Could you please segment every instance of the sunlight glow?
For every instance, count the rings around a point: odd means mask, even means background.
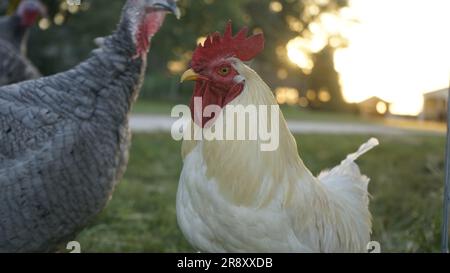
[[[376,111],[380,114],[384,114],[386,113],[388,109],[386,103],[380,101],[380,103],[379,101],[376,105]]]
[[[329,102],[331,100],[331,96],[327,89],[321,89],[319,92],[319,100],[322,102]]]
[[[446,0],[381,0],[377,1],[361,0],[351,0],[349,8],[344,9],[343,15],[354,14],[360,22],[346,31],[346,36],[349,40],[349,48],[339,49],[335,54],[335,67],[339,73],[345,99],[350,102],[358,102],[373,96],[377,96],[392,103],[390,111],[395,114],[401,114],[416,115],[421,111],[423,102],[423,93],[443,88],[449,85],[450,65],[450,34],[448,36],[450,1]]]
[[[273,1],[271,2],[269,7],[272,12],[278,13],[282,11],[283,10],[283,6],[280,2],[276,1]]]
[[[285,104],[294,105],[298,103],[299,101],[299,92],[297,89],[288,87],[277,87],[275,91],[277,102],[280,104]]]
[[[337,38],[337,35],[345,29],[347,20],[342,19],[336,14],[325,12],[312,22],[308,26],[306,30],[302,32],[301,36],[298,36],[290,40],[286,46],[287,54],[290,61],[295,64],[306,74],[310,74],[314,64],[311,58],[313,54],[317,53],[324,49],[329,44],[334,47],[338,47],[341,43],[341,39]],[[299,20],[287,15],[286,20],[291,30],[300,32],[303,30],[303,26]]]
[[[48,21],[48,18],[42,18],[41,20],[40,18],[38,25],[41,30],[47,30],[49,28],[51,23],[49,19]]]
[[[278,79],[283,80],[287,79],[288,77],[288,71],[285,69],[282,68],[277,71],[277,75]]]
[[[291,62],[295,64],[306,74],[310,74],[312,69],[314,65],[308,52],[311,51],[309,43],[306,39],[300,37],[296,37],[288,42],[287,47],[286,45],[287,53],[288,57]]]
[[[288,23],[289,27],[292,31],[295,31],[300,33],[304,28],[303,24],[302,23],[299,19],[293,16],[288,15],[286,18],[286,22]]]
[[[205,41],[206,41],[207,38],[204,36],[200,36],[202,37],[197,38],[197,45],[201,45],[203,46]]]
[[[57,13],[54,18],[54,23],[57,25],[62,25],[64,23],[65,19],[64,15],[61,13]]]
[[[169,61],[167,65],[168,70],[173,74],[178,74],[182,72],[187,69],[185,62],[181,61]]]

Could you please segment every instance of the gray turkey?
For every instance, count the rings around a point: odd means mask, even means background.
[[[0,0],[0,14],[4,14],[7,10],[9,2],[9,0]]]
[[[29,30],[35,23],[38,17],[46,14],[46,7],[37,0],[23,0],[14,14],[10,16],[5,16],[0,18],[0,86],[14,83],[30,79],[38,78],[40,75],[38,71],[26,57],[27,39]]]
[[[167,12],[180,13],[174,0],[128,0],[123,8],[121,20],[115,32],[102,40],[100,48],[93,51],[91,57],[71,70],[51,76],[19,83],[0,88],[0,252],[44,252],[55,251],[63,243],[71,239],[105,207],[126,168],[131,135],[128,124],[130,109],[138,94],[143,81],[151,39],[161,26]]]

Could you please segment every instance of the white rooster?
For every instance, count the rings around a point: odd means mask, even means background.
[[[369,179],[361,174],[355,160],[378,144],[377,139],[371,139],[355,153],[350,155],[338,166],[315,177],[311,174],[298,155],[296,142],[289,130],[281,112],[279,118],[279,148],[273,151],[262,151],[260,147],[262,140],[248,141],[197,140],[183,142],[183,154],[184,164],[180,179],[177,197],[177,218],[182,231],[189,242],[197,249],[204,252],[365,252],[371,233],[371,217],[368,207],[369,200],[367,188]],[[182,81],[195,79],[196,85],[191,104],[192,117],[201,114],[206,106],[215,105],[221,106],[223,115],[229,105],[278,105],[270,89],[258,75],[244,63],[252,59],[264,49],[264,38],[262,34],[247,37],[247,29],[242,30],[233,38],[230,22],[223,36],[217,33],[208,37],[204,45],[199,45],[194,53],[190,68],[182,77]],[[206,125],[216,120],[209,118],[193,122],[193,127],[209,130],[214,126]],[[194,97],[201,97],[203,101],[202,107],[194,107]]]

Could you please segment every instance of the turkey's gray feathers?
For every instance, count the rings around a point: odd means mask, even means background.
[[[13,48],[11,44],[1,39],[0,40],[0,86],[6,85],[23,81],[31,79],[35,79],[40,77],[41,75],[31,62],[18,51]]]
[[[146,58],[132,58],[136,50],[126,18],[123,19],[116,33],[102,41],[102,51],[95,51],[89,59],[69,71],[52,76],[18,83],[0,88],[0,252],[36,252],[53,251],[61,244],[72,238],[78,231],[84,227],[104,208],[126,167],[131,134],[128,125],[128,117],[132,103],[138,94],[141,85],[146,64]]]
[[[0,86],[11,84],[31,79],[35,79],[41,76],[39,72],[29,60],[25,56],[26,52],[27,34],[28,30],[19,25],[20,18],[15,15],[0,17]]]

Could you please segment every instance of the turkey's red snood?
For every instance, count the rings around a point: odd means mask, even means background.
[[[164,21],[166,15],[166,11],[159,11],[151,10],[146,12],[142,21],[138,26],[136,34],[136,57],[141,57],[147,54],[150,47],[150,41],[153,36],[158,32]]]
[[[24,27],[28,27],[26,28],[33,26],[40,14],[41,13],[37,10],[26,10],[21,18],[21,22],[19,23]]]
[[[219,87],[214,85],[211,81],[205,80],[198,80],[195,85],[194,92],[190,103],[191,115],[194,122],[200,127],[205,128],[205,125],[211,120],[217,118],[214,114],[210,117],[205,117],[203,113],[206,107],[212,105],[216,105],[222,108],[232,101],[238,96],[240,95],[244,88],[244,84],[242,83],[236,84],[230,88]],[[195,106],[195,98],[201,98],[201,107]]]

